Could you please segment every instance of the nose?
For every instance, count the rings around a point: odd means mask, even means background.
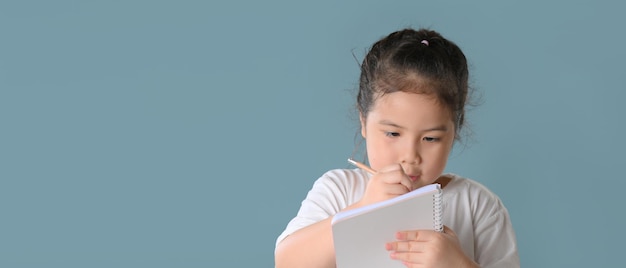
[[[401,157],[401,163],[404,164],[412,165],[416,165],[420,164],[422,160],[419,146],[417,142],[413,142],[409,144],[406,144],[405,148],[403,149],[403,153]]]

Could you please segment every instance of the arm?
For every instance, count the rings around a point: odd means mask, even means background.
[[[301,206],[296,217],[290,221],[286,229],[281,235],[275,249],[275,268],[288,267],[335,267],[335,259],[331,223],[333,215],[343,209],[348,209],[349,196],[348,192],[350,180],[344,178],[350,176],[340,172],[330,172],[325,174],[315,182]],[[287,233],[286,237],[280,238]]]
[[[286,237],[276,248],[275,255],[275,260],[276,268],[289,267],[335,267],[335,261],[334,248],[332,239],[331,222],[332,216],[326,219],[303,228]]]
[[[335,255],[332,234],[332,216],[303,228],[286,237],[283,241],[278,244],[275,251],[275,260],[276,268],[289,267],[313,267],[317,268],[324,267],[336,267],[335,260]],[[361,205],[355,204],[346,208],[345,210],[355,209]]]
[[[346,204],[343,198],[336,199],[330,192],[344,192],[344,190],[336,188],[337,184],[333,180],[320,179],[316,183],[301,206],[296,221],[300,223],[307,222],[314,222],[292,233],[276,245],[275,256],[275,263],[277,268],[288,267],[335,267],[335,258],[331,224],[332,216]],[[394,197],[409,192],[410,180],[402,171],[399,165],[395,165],[386,170],[382,170],[369,181],[364,194],[361,200],[343,209],[348,210]]]

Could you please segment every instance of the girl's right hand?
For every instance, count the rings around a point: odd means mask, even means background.
[[[381,169],[375,174],[372,177],[369,181],[362,199],[358,202],[358,206],[362,206],[386,200],[409,192],[414,190],[410,179],[404,172],[400,164],[396,164],[387,166]]]

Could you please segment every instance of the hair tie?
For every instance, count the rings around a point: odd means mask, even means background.
[[[423,45],[429,46],[429,42],[427,40],[423,40],[419,43],[425,44]]]

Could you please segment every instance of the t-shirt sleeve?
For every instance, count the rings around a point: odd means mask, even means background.
[[[494,267],[520,267],[520,264],[514,230],[507,210],[499,199],[495,195],[488,201],[493,205],[492,209],[486,211],[485,215],[481,215],[477,218],[479,222],[475,223],[475,259],[483,268]]]
[[[276,246],[289,235],[298,230],[305,227],[328,218],[334,215],[341,210],[349,205],[349,198],[347,189],[353,188],[349,184],[351,180],[343,174],[337,174],[341,171],[330,171],[325,174],[316,181],[304,200],[302,201],[301,206],[297,214],[288,224],[286,228],[276,240]]]

